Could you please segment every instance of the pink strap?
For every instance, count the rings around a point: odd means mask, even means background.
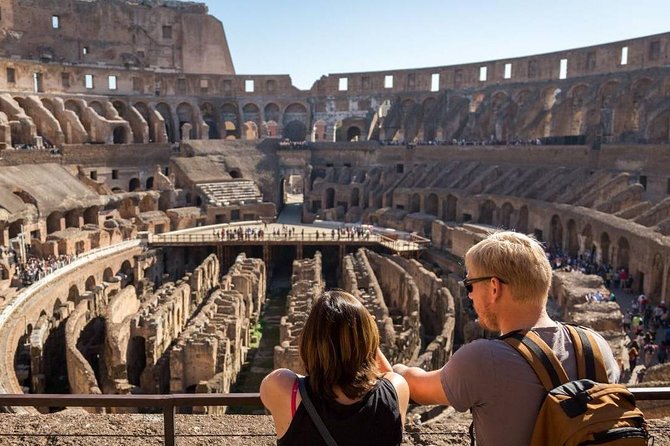
[[[291,396],[291,410],[292,418],[295,414],[296,410],[296,400],[298,389],[298,379],[297,377],[293,384]]]

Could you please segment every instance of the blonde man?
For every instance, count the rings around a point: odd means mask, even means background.
[[[499,446],[529,444],[536,416],[545,394],[545,390],[527,361],[501,339],[487,340],[481,339],[462,346],[441,369],[428,372],[418,368],[396,364],[393,370],[405,378],[409,386],[411,398],[418,403],[451,405],[458,411],[472,410],[477,446],[495,445]],[[502,335],[518,330],[532,329],[553,349],[571,379],[577,379],[575,357],[568,329],[551,319],[545,311],[552,271],[542,246],[532,237],[513,232],[499,232],[491,235],[471,248],[464,257],[468,275],[462,282],[473,304],[481,325],[488,330],[497,331]],[[619,377],[618,367],[608,344],[596,333],[596,339],[605,360],[609,381],[616,382]]]

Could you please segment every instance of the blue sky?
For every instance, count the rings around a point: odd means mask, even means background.
[[[223,22],[237,74],[290,74],[295,87],[307,89],[324,74],[335,73],[385,70],[449,65],[537,54],[610,42],[670,31],[670,0],[534,0],[337,0],[241,0],[233,1],[205,1],[211,14]]]

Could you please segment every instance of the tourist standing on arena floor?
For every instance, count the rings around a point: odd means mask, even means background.
[[[362,304],[353,296],[343,291],[328,291],[316,300],[302,331],[299,345],[300,355],[306,370],[305,385],[307,393],[329,433],[339,445],[400,445],[409,396],[409,390],[406,382],[400,375],[393,373],[390,365],[379,349],[379,334],[375,321]],[[275,424],[278,446],[288,445],[325,444],[309,414],[299,391],[299,375],[289,369],[279,369],[270,373],[262,382],[260,390],[262,402],[271,413]]]
[[[481,339],[461,346],[441,369],[428,372],[420,368],[395,365],[394,370],[404,376],[409,385],[411,398],[421,404],[449,404],[459,411],[472,410],[477,445],[529,445],[536,417],[546,392],[530,365],[515,349],[500,339]],[[487,329],[505,334],[518,330],[532,329],[550,346],[564,367],[570,379],[576,379],[576,362],[568,329],[549,318],[546,307],[552,271],[542,246],[533,238],[513,232],[499,232],[491,235],[470,249],[464,258],[468,276],[463,282],[482,326]],[[606,341],[593,332],[596,343],[602,353],[610,382],[618,382],[619,368]]]

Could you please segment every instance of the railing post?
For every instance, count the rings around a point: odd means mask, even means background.
[[[164,446],[175,446],[175,410],[174,401],[170,400],[163,408],[164,420]]]

